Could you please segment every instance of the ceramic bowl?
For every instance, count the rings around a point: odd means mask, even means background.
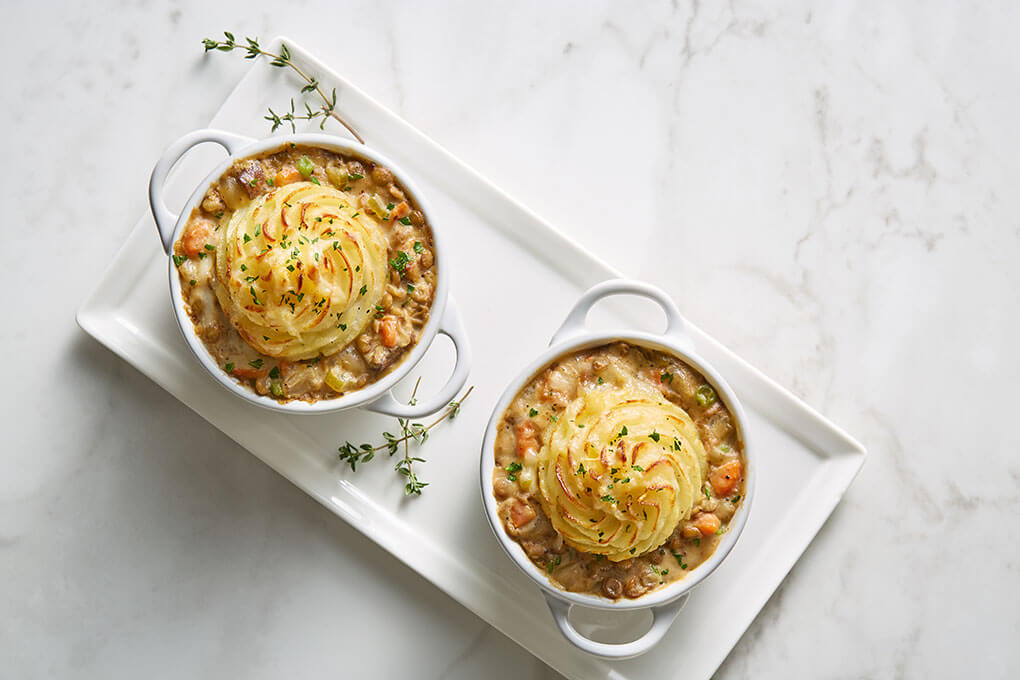
[[[709,576],[730,553],[745,526],[754,496],[756,460],[743,409],[736,395],[719,373],[697,354],[682,317],[673,301],[661,290],[641,282],[618,279],[597,284],[582,296],[553,337],[548,349],[532,361],[505,390],[494,408],[484,436],[481,452],[480,477],[483,506],[490,525],[505,553],[541,590],[559,629],[569,642],[584,651],[604,658],[617,659],[633,657],[645,653],[660,641],[683,607],[691,590]],[[616,341],[622,341],[675,356],[700,372],[714,388],[731,413],[743,444],[746,467],[744,500],[734,515],[720,544],[708,559],[681,579],[635,599],[610,600],[599,596],[565,591],[552,583],[545,572],[534,565],[521,546],[506,533],[500,519],[492,484],[495,463],[494,448],[498,428],[504,412],[522,387],[553,362],[576,352]],[[663,308],[668,322],[664,334],[655,334],[630,330],[592,331],[584,326],[587,314],[595,303],[606,296],[628,294],[648,297]],[[651,609],[653,622],[649,630],[637,639],[626,643],[603,643],[586,638],[569,622],[568,613],[574,605],[603,610],[626,610]]]
[[[153,168],[149,189],[151,209],[167,258],[171,304],[179,326],[191,351],[213,379],[239,398],[271,410],[292,413],[327,413],[358,407],[399,417],[413,418],[435,413],[453,400],[466,381],[470,367],[470,349],[466,333],[449,291],[451,265],[445,246],[445,235],[426,197],[397,165],[381,154],[360,143],[325,134],[294,134],[258,140],[215,129],[201,129],[185,135],[170,146]],[[274,151],[290,143],[322,148],[376,163],[387,167],[425,215],[432,230],[437,277],[437,285],[429,319],[418,342],[396,367],[377,381],[357,391],[335,398],[311,403],[303,401],[278,402],[270,397],[259,395],[234,380],[219,366],[198,336],[184,305],[179,277],[171,257],[172,249],[194,208],[200,203],[211,184],[220,178],[236,161]],[[457,357],[455,366],[446,383],[435,396],[421,399],[416,406],[399,403],[389,391],[414,368],[428,349],[438,333],[448,336],[454,344]],[[225,148],[230,155],[196,185],[180,214],[175,214],[165,206],[164,189],[169,172],[181,157],[194,146],[207,142],[215,143]]]

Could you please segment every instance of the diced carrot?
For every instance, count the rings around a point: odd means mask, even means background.
[[[261,368],[262,369],[257,369],[249,367],[235,367],[232,371],[232,375],[239,378],[246,379],[255,379],[263,377],[268,373],[267,369]]]
[[[280,169],[275,176],[274,180],[275,186],[281,186],[300,181],[301,179],[301,174],[295,167],[288,165]]]
[[[201,221],[193,224],[189,227],[181,241],[181,245],[186,255],[191,256],[197,255],[205,250],[205,246],[211,242],[213,234],[213,229],[205,222]]]
[[[395,347],[397,340],[396,318],[391,315],[387,315],[381,319],[379,327],[379,332],[383,345],[389,348]]]
[[[391,218],[395,220],[405,217],[410,214],[411,210],[407,202],[401,202],[394,208],[391,214]]]
[[[739,460],[731,460],[716,468],[711,474],[709,480],[716,496],[722,497],[726,496],[734,490],[740,481],[742,474],[742,466]]]
[[[716,533],[720,526],[720,521],[716,515],[712,513],[698,513],[689,523],[700,532],[702,536],[710,536]]]
[[[517,452],[519,456],[523,458],[529,452],[537,452],[538,448],[538,438],[537,429],[535,424],[530,418],[520,422],[516,427],[515,433],[517,442]]]
[[[516,499],[510,506],[510,519],[512,523],[516,528],[520,528],[532,521],[536,517],[535,512],[529,504]]]

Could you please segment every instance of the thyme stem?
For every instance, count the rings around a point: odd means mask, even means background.
[[[470,386],[459,399],[451,402],[438,417],[426,425],[411,422],[407,419],[397,418],[401,428],[400,437],[387,432],[382,433],[385,443],[376,446],[366,443],[356,446],[348,441],[338,448],[340,460],[348,463],[352,470],[356,470],[357,464],[370,462],[378,451],[385,450],[392,456],[397,453],[399,445],[403,444],[404,454],[394,469],[408,479],[405,489],[406,495],[421,495],[421,490],[429,483],[420,481],[415,474],[412,467],[414,462],[426,462],[423,458],[410,455],[410,444],[412,439],[420,445],[425,443],[431,430],[445,420],[454,418],[459,412],[463,403],[472,393],[474,386]],[[420,379],[415,384],[409,403],[414,405]]]
[[[282,115],[277,114],[269,107],[269,115],[264,118],[273,124],[272,132],[285,122],[291,125],[292,131],[296,131],[294,120],[311,120],[320,116],[324,119],[320,125],[321,130],[327,116],[336,120],[356,138],[360,143],[364,144],[364,139],[340,116],[336,112],[336,91],[334,87],[331,98],[323,91],[318,80],[308,74],[293,62],[287,44],[281,44],[281,52],[278,54],[264,50],[260,46],[257,38],[245,37],[246,46],[236,42],[232,33],[224,32],[226,40],[220,41],[207,38],[202,41],[206,52],[214,50],[229,52],[239,48],[247,51],[245,58],[253,59],[259,56],[270,58],[270,65],[278,67],[290,67],[306,84],[301,89],[301,93],[315,92],[322,100],[319,110],[314,112],[306,103],[307,115],[295,114],[293,98],[291,101],[291,111]]]

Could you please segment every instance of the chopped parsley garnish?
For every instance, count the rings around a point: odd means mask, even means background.
[[[688,568],[688,564],[685,562],[684,557],[682,553],[672,552],[671,554],[673,555],[681,569],[685,570]],[[662,572],[664,573],[668,573],[668,569]]]
[[[234,369],[235,366],[233,362],[227,362],[224,367],[225,371],[228,373],[232,373]]]
[[[240,266],[240,270],[242,271],[246,271],[247,269],[246,265],[245,264],[241,264]]]
[[[633,465],[632,464],[631,469],[639,472],[643,472],[644,468],[638,465]]]
[[[313,176],[308,179],[314,184],[322,186],[321,185],[320,181],[315,177]]]
[[[664,383],[671,382],[673,378],[673,374],[669,372],[663,372],[660,377],[660,381]]]
[[[516,473],[522,469],[522,465],[518,462],[514,462],[505,467],[507,479],[510,481],[517,481],[517,477]]]
[[[246,233],[245,233],[243,237],[243,239],[245,243],[249,243],[252,240],[250,235]]]
[[[621,429],[621,431],[617,434],[616,438],[620,438],[628,435],[628,427],[624,425]]]
[[[367,291],[367,285],[363,285],[360,289],[359,292],[359,296],[363,296]]]
[[[188,258],[182,255],[173,255],[173,261],[176,267],[180,267]]]
[[[711,494],[709,490],[709,488],[707,484],[703,484],[702,490],[706,498],[711,498]]]
[[[274,366],[269,373],[269,378],[276,379],[280,378],[280,371],[279,366]]]
[[[211,244],[205,244],[205,249],[209,251],[215,251],[215,246]]]
[[[697,538],[693,539],[693,542],[695,546],[700,546],[700,538]]]
[[[737,495],[730,499],[730,502],[735,503],[736,503],[740,500],[741,496],[739,495]]]
[[[411,225],[411,221],[409,217],[405,216],[406,217],[400,217],[398,221],[402,224],[407,225],[407,226]]]
[[[604,495],[601,497],[601,501],[609,503],[614,504],[616,503],[616,499],[611,495]]]
[[[534,417],[538,415],[538,410],[534,408],[531,408],[529,412],[529,417]]]
[[[359,180],[364,178],[364,175],[356,173],[354,173],[350,175],[350,179],[355,180]]]
[[[575,474],[578,475],[584,475],[585,473],[585,469],[583,465],[583,463],[579,463],[577,471]]]
[[[561,556],[558,554],[554,560],[550,560],[547,566],[547,570],[550,574],[561,562]]]
[[[392,211],[395,206],[395,204],[391,202],[387,204],[386,209],[388,211]]]
[[[414,241],[413,248],[414,252],[421,254],[424,250],[424,247],[422,243],[418,241]],[[408,222],[410,221],[409,219]]]
[[[190,281],[190,285],[193,286],[195,286],[197,282],[195,279],[191,279]]]
[[[409,261],[409,257],[405,251],[398,251],[395,257],[390,260],[390,264],[393,269],[399,272],[404,272]]]
[[[604,381],[603,377],[599,376],[596,383],[600,385],[604,383]]]
[[[346,331],[347,327],[346,324],[341,323],[340,322],[339,327],[341,330],[342,331]]]
[[[558,421],[558,417],[554,415],[550,415],[548,419],[552,422],[556,422]]]
[[[263,363],[263,358],[258,358],[248,362],[250,367],[258,369],[262,367]]]
[[[660,434],[655,431],[649,435],[649,438],[656,442],[660,442]]]

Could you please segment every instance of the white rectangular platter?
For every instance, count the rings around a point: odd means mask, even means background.
[[[423,453],[429,459],[419,474],[431,484],[420,498],[404,499],[401,482],[384,456],[352,473],[335,455],[340,442],[375,441],[382,430],[395,430],[393,419],[357,411],[321,416],[287,416],[243,404],[205,374],[184,343],[169,307],[166,260],[149,214],[142,217],[77,317],[81,327],[311,496],[499,630],[569,678],[708,678],[715,671],[828,517],[862,465],[865,452],[858,443],[697,328],[690,327],[699,352],[721,371],[743,398],[760,456],[757,496],[749,522],[733,553],[711,578],[698,588],[661,645],[641,658],[609,663],[575,650],[560,637],[538,591],[502,553],[483,516],[477,483],[479,447],[491,406],[517,371],[543,348],[575,299],[591,284],[622,275],[581,248],[289,40],[277,38],[268,49],[286,42],[295,60],[338,93],[338,110],[373,145],[407,170],[430,197],[452,253],[452,288],[471,338],[475,365],[469,382],[477,387],[457,419],[436,428]],[[255,137],[266,134],[265,106],[287,101],[296,89],[293,76],[258,59],[225,102],[209,125]],[[184,159],[170,180],[167,196],[179,206],[219,156],[204,146]],[[440,339],[400,388],[422,376],[422,395],[441,385],[452,363],[452,347]],[[601,309],[598,326],[648,323],[645,307]],[[326,128],[342,135],[339,124]]]

